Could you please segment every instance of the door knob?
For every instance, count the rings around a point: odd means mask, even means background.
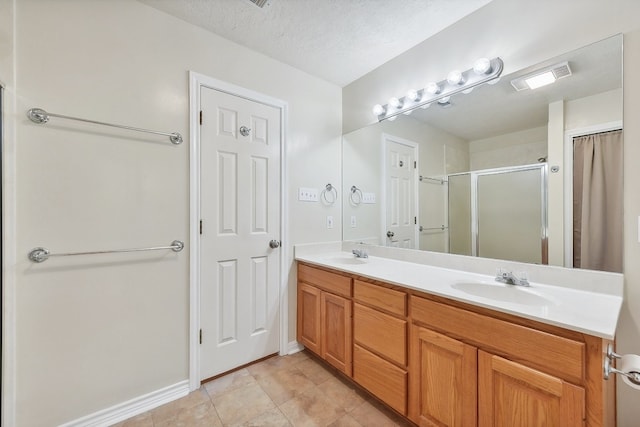
[[[251,129],[245,126],[241,126],[239,129],[241,135],[244,136],[248,136],[250,133]]]
[[[271,240],[269,243],[269,247],[273,249],[279,248],[281,244],[281,242],[277,240]]]
[[[395,232],[389,231],[388,230],[386,234],[388,238],[390,238],[394,237],[395,234],[393,233]]]

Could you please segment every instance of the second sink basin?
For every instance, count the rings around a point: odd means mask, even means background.
[[[540,307],[554,305],[553,301],[539,294],[533,290],[526,287],[502,284],[498,283],[468,282],[460,282],[452,285],[452,288],[459,290],[468,294],[494,300],[523,305],[536,306]]]

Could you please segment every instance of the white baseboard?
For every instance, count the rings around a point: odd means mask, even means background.
[[[189,382],[186,380],[139,397],[130,400],[114,406],[61,425],[60,427],[106,427],[125,420],[185,396],[189,393]]]
[[[293,354],[303,350],[305,347],[301,344],[296,341],[292,341],[288,343],[287,348],[287,355]]]

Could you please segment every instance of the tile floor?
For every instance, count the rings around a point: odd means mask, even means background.
[[[389,427],[412,425],[385,408],[365,393],[359,390],[305,352],[301,352],[288,356],[271,358],[204,384],[200,388],[187,396],[115,425],[119,427],[154,427],[205,426],[209,427],[236,426],[276,426]]]

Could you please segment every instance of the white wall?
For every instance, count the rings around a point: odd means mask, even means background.
[[[538,158],[547,156],[547,129],[545,125],[542,127],[528,129],[478,140],[469,141],[470,163],[470,170],[478,170],[511,166],[532,164],[538,162]]]
[[[292,266],[293,243],[340,240],[340,207],[297,203],[295,195],[298,186],[322,188],[327,182],[340,183],[341,89],[132,0],[58,0],[22,0],[16,4],[16,82],[3,74],[17,104],[17,111],[8,110],[7,119],[17,132],[6,139],[6,151],[17,150],[17,264],[7,266],[17,274],[17,281],[8,286],[16,291],[17,334],[17,426],[58,425],[188,379],[189,288],[188,252],[51,260],[39,266],[27,261],[26,254],[33,247],[43,245],[56,252],[168,244],[174,239],[184,239],[188,248],[189,143],[174,147],[163,139],[55,120],[41,127],[26,120],[25,110],[36,106],[58,113],[147,128],[181,132],[188,142],[188,70],[194,71],[288,101],[289,229],[287,265]],[[295,274],[289,278],[289,341],[295,338]],[[1,44],[0,73],[9,73],[14,63]],[[1,0],[1,24],[13,17],[9,0]],[[326,216],[330,214],[337,220],[334,229],[326,230]],[[12,28],[1,26],[3,34]],[[11,175],[5,184],[12,185]]]
[[[569,130],[578,129],[595,125],[623,120],[623,97],[622,88],[579,99],[572,101],[565,102],[564,130]]]
[[[343,129],[347,132],[373,122],[371,106],[398,93],[404,93],[410,87],[421,87],[425,81],[442,78],[450,70],[472,62],[478,57],[500,56],[505,62],[505,74],[597,41],[618,33],[624,33],[624,59],[625,207],[625,303],[619,324],[617,343],[618,353],[640,353],[640,263],[640,245],[637,238],[637,218],[640,214],[640,196],[634,186],[640,179],[640,172],[634,163],[640,156],[640,124],[636,118],[640,113],[640,84],[636,78],[640,71],[640,3],[636,0],[615,0],[604,2],[597,0],[538,1],[522,0],[494,0],[485,7],[346,87],[343,92]],[[618,425],[622,427],[635,426],[640,416],[639,393],[618,381]]]

